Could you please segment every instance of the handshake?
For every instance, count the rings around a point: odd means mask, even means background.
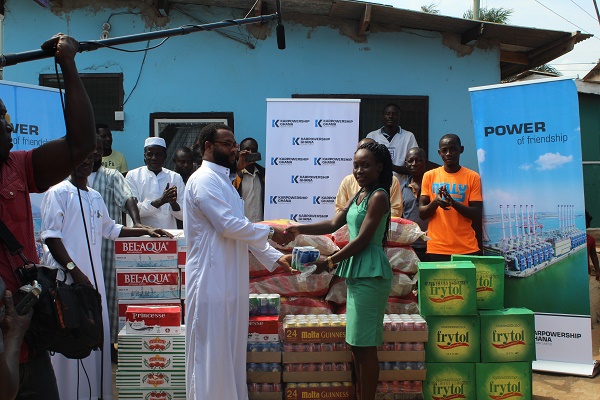
[[[278,244],[282,246],[286,245],[295,239],[298,234],[298,230],[291,226],[284,227],[274,226],[273,225],[274,233],[271,239]]]

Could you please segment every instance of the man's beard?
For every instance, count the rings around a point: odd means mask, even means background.
[[[233,163],[229,161],[229,155],[225,153],[218,151],[214,151],[213,154],[214,162],[219,165],[228,168],[232,171],[235,172],[237,168],[235,161]]]

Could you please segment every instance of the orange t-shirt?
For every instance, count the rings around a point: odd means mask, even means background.
[[[450,207],[449,211],[439,207],[429,221],[427,236],[431,238],[427,243],[427,252],[435,254],[467,254],[480,251],[472,225],[472,221],[458,213],[454,208]],[[482,201],[481,183],[479,174],[463,166],[457,173],[447,173],[442,166],[426,172],[423,177],[421,196],[428,196],[431,201],[435,199],[439,187],[444,185],[454,200],[466,205],[473,201]]]

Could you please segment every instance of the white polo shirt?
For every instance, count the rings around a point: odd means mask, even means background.
[[[399,132],[395,134],[390,143],[383,133],[383,127],[377,130],[371,132],[365,137],[373,139],[380,144],[386,145],[391,154],[392,161],[394,165],[403,166],[405,165],[405,160],[406,154],[410,148],[419,147],[413,133],[402,129],[399,125]],[[399,174],[394,171],[394,175],[397,177],[401,188],[407,181],[409,176]]]

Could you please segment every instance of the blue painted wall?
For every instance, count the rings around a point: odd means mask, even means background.
[[[125,106],[125,129],[113,132],[114,148],[125,153],[130,168],[141,167],[143,142],[148,135],[150,112],[199,112],[226,111],[234,113],[236,138],[252,136],[264,143],[265,136],[266,98],[288,98],[295,93],[317,94],[346,93],[429,96],[429,157],[438,162],[437,143],[442,135],[450,132],[460,134],[465,148],[461,164],[476,170],[477,164],[468,87],[499,83],[499,49],[476,49],[469,55],[461,57],[443,44],[441,34],[423,31],[370,33],[367,43],[358,43],[329,27],[311,28],[287,22],[286,27],[287,50],[278,51],[274,35],[257,42],[254,50],[210,31],[170,38],[162,47],[148,52],[138,85]],[[4,54],[35,49],[55,32],[67,33],[81,41],[99,39],[102,24],[113,14],[130,11],[126,9],[81,9],[57,15],[32,1],[7,0],[4,24]],[[144,52],[132,54],[103,49],[97,51],[79,54],[76,60],[81,73],[124,73],[125,98],[129,95],[137,79]],[[38,84],[39,74],[55,72],[52,60],[41,60],[4,68],[4,80]],[[140,15],[121,14],[110,17],[111,37],[133,34],[150,30]],[[186,6],[193,15],[209,23],[231,18],[231,10],[225,9]],[[173,9],[168,26],[151,30],[172,28],[197,22]],[[130,49],[144,47],[145,42],[126,46]],[[234,10],[236,19],[243,16],[240,10]]]

